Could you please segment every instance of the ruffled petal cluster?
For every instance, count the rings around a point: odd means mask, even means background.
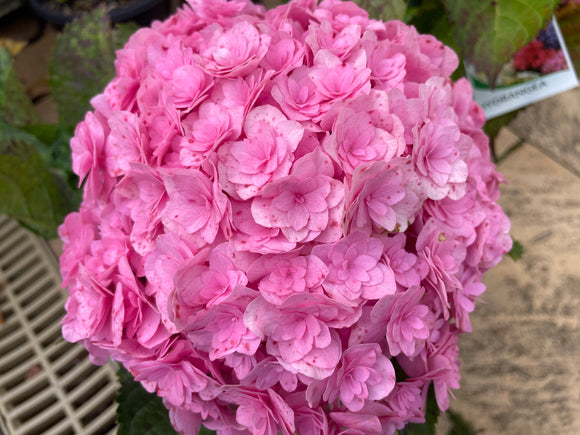
[[[448,78],[459,63],[455,54],[436,39],[397,21],[377,22],[353,3],[336,0],[295,0],[269,11],[246,0],[190,0],[170,18],[136,32],[117,54],[116,75],[75,130],[71,143],[73,168],[85,190],[79,211],[68,216],[59,231],[65,245],[60,269],[69,294],[62,329],[65,339],[84,344],[96,364],[111,358],[123,364],[147,390],[162,396],[174,427],[183,434],[196,434],[201,424],[220,433],[288,434],[393,433],[408,424],[424,421],[426,393],[432,384],[440,409],[447,409],[450,389],[459,388],[458,334],[471,331],[470,315],[484,289],[481,274],[498,263],[511,246],[509,221],[497,203],[501,178],[490,161],[482,109],[473,102],[469,82]]]

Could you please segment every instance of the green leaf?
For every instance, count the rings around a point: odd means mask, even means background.
[[[77,210],[82,199],[82,192],[78,187],[79,181],[78,177],[72,170],[72,163],[71,152],[69,143],[74,131],[73,127],[68,127],[56,124],[34,124],[22,127],[16,132],[15,130],[12,134],[16,134],[24,140],[34,145],[42,158],[49,167],[53,176],[56,180],[60,190],[67,200],[67,208],[70,210]]]
[[[354,0],[358,5],[366,10],[371,18],[385,21],[392,20],[403,20],[405,16],[407,8],[407,2],[404,0]]]
[[[262,0],[261,2],[267,10],[275,8],[279,6],[288,2],[290,0]]]
[[[429,387],[426,404],[425,423],[418,424],[414,423],[407,424],[399,433],[402,435],[436,435],[436,424],[440,414],[440,410],[437,404],[434,389],[433,382]]]
[[[199,435],[216,435],[216,431],[213,431],[206,428],[202,425],[198,434]]]
[[[55,178],[48,166],[37,151],[38,144],[33,136],[5,124],[0,124],[0,212],[13,217],[25,226],[43,237],[52,238],[57,235],[57,229],[71,207],[71,199],[62,185]]]
[[[5,47],[0,47],[0,116],[6,123],[16,126],[21,126],[38,121],[38,115],[30,99],[27,95],[23,85],[18,78],[10,55]]]
[[[451,423],[451,427],[449,430],[447,435],[476,435],[476,432],[472,425],[461,416],[461,414],[454,412],[449,408],[446,413],[448,416]]]
[[[43,145],[39,147],[39,151],[42,155],[50,166],[72,174],[72,164],[71,151],[69,143],[74,131],[72,127],[55,124],[35,124],[27,126],[21,128],[21,130],[34,136]],[[76,178],[73,185],[78,184],[78,178]]]
[[[443,4],[442,0],[411,0],[406,11],[405,22],[416,27],[417,31],[424,34],[432,34],[435,23],[439,22],[442,17],[447,17],[445,8]]]
[[[127,22],[125,23],[117,23],[113,30],[112,34],[114,49],[117,50],[123,48],[130,37],[133,34],[140,28],[136,23],[132,22]]]
[[[121,385],[117,399],[118,404],[117,414],[119,426],[118,435],[166,435],[177,434],[172,426],[170,421],[168,412],[163,403],[161,398],[154,394],[149,393],[142,387],[140,383],[135,381],[130,373],[122,367],[117,373],[119,381]]]
[[[525,252],[525,248],[524,247],[519,241],[515,240],[513,240],[513,244],[512,249],[506,254],[515,261],[516,261],[520,260],[523,256]]]
[[[49,82],[59,115],[60,123],[66,125],[75,125],[84,118],[86,111],[90,110],[90,99],[97,94],[102,92],[105,86],[115,75],[114,63],[115,57],[115,51],[110,20],[103,7],[99,7],[89,14],[81,17],[68,24],[58,38],[49,68]]]
[[[118,393],[117,400],[118,404],[117,413],[117,421],[119,425],[117,435],[168,435],[177,434],[170,422],[168,411],[164,405],[161,398],[154,394],[148,392],[142,387],[140,383],[134,380],[132,375],[122,367],[117,371],[117,376],[121,386]],[[197,435],[214,435],[217,433],[202,426]]]
[[[484,132],[491,138],[495,138],[503,127],[508,125],[517,115],[521,109],[519,109],[500,116],[487,120],[483,128]]]
[[[391,358],[391,362],[394,368],[397,382],[403,382],[410,377],[405,373],[405,372],[398,362],[396,358]]]
[[[484,132],[488,136],[490,141],[489,144],[491,151],[491,157],[494,162],[499,163],[500,159],[507,156],[507,154],[500,156],[496,156],[496,139],[500,131],[503,127],[508,125],[517,115],[522,109],[518,109],[513,111],[486,121],[485,125],[483,127]]]
[[[47,145],[54,143],[61,134],[63,128],[56,124],[32,124],[23,127],[20,129],[34,136],[41,142]],[[66,129],[66,131],[72,134],[72,129]]]
[[[449,15],[456,25],[456,36],[461,55],[476,71],[485,73],[492,88],[495,83],[496,79],[502,67],[510,60],[517,50],[535,38],[536,34],[543,28],[551,17],[560,0],[447,0],[446,5]]]

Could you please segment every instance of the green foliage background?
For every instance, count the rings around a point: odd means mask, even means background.
[[[50,62],[49,81],[53,98],[56,104],[59,116],[59,124],[41,124],[33,105],[15,71],[13,62],[7,49],[0,49],[0,174],[0,213],[10,215],[31,230],[46,238],[57,237],[57,229],[68,213],[77,209],[81,198],[77,177],[72,171],[69,142],[73,134],[75,125],[84,118],[86,111],[90,109],[90,99],[102,91],[115,74],[114,63],[116,49],[121,47],[137,28],[134,24],[124,24],[113,29],[104,8],[99,7],[92,13],[68,24],[59,36]]]

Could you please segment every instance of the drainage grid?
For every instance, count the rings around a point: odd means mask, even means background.
[[[17,222],[0,214],[0,434],[13,435],[52,434],[56,435],[97,434],[116,434],[116,404],[115,399],[118,388],[114,366],[110,363],[99,367],[92,364],[84,347],[66,342],[61,336],[60,321],[65,314],[64,305],[67,295],[62,288],[56,258],[45,241],[19,226]]]

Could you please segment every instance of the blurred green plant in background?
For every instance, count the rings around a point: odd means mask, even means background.
[[[69,142],[76,124],[84,118],[86,111],[90,109],[90,98],[101,92],[114,75],[115,50],[123,46],[130,34],[138,29],[134,24],[122,24],[113,29],[104,8],[97,8],[94,12],[70,23],[59,36],[49,66],[49,83],[59,116],[59,124],[41,124],[31,101],[16,74],[12,58],[5,48],[0,50],[0,170],[0,212],[12,216],[28,228],[46,238],[56,237],[57,228],[68,213],[78,208],[81,193],[78,189],[78,179],[72,171]]]

